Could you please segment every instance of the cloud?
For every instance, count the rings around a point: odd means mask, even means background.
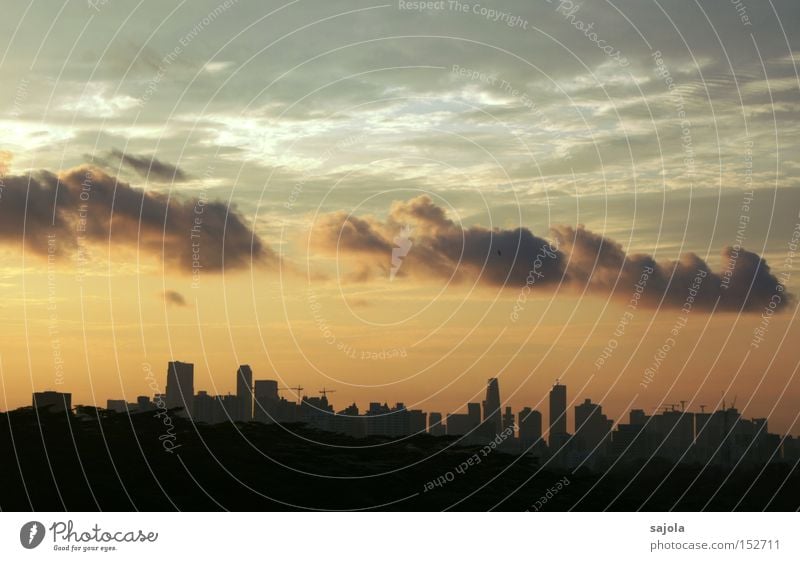
[[[109,157],[119,158],[121,162],[132,169],[141,176],[152,180],[166,182],[181,181],[185,181],[189,179],[188,175],[179,167],[162,161],[157,159],[153,156],[136,155],[127,152],[125,153],[117,149],[112,149],[109,153]]]
[[[340,212],[324,215],[312,232],[312,242],[320,249],[374,259],[374,267],[388,275],[394,239],[406,224],[413,226],[412,246],[403,260],[403,265],[396,273],[400,278],[410,271],[417,277],[451,279],[456,282],[465,282],[473,278],[495,285],[515,282],[515,278],[524,278],[529,273],[522,255],[535,255],[549,248],[549,242],[535,236],[527,229],[503,230],[489,229],[478,226],[462,228],[450,220],[443,209],[434,204],[428,196],[421,196],[405,202],[393,202],[387,221],[383,222],[371,217],[361,218]],[[559,257],[545,265],[549,272],[557,270]],[[367,279],[362,262],[357,275],[352,278]]]
[[[794,301],[760,256],[740,248],[727,247],[722,250],[722,269],[714,273],[703,259],[693,253],[684,254],[679,260],[656,262],[652,255],[627,253],[619,243],[581,227],[561,226],[550,229],[550,240],[535,236],[528,228],[505,229],[476,226],[463,227],[450,219],[444,210],[425,195],[406,201],[394,202],[385,221],[370,216],[358,217],[340,211],[324,215],[310,233],[313,247],[353,263],[357,273],[344,276],[350,282],[367,281],[379,274],[388,276],[394,239],[405,225],[412,226],[411,245],[397,276],[457,283],[477,283],[481,285],[519,289],[527,285],[533,290],[558,288],[628,301],[633,297],[637,283],[642,286],[640,301],[642,306],[680,308],[688,302],[696,309],[759,312],[774,298],[779,309]]]
[[[212,272],[277,262],[277,255],[247,224],[236,208],[223,202],[194,198],[179,198],[156,192],[145,192],[113,177],[96,167],[83,166],[67,170],[57,175],[44,170],[25,176],[6,177],[0,214],[0,244],[23,247],[27,250],[43,255],[57,245],[59,255],[76,256],[83,242],[126,247],[160,258],[168,270],[189,275],[198,270]]]
[[[176,291],[171,290],[167,290],[161,294],[168,305],[182,307],[186,307],[187,303],[183,295]]]

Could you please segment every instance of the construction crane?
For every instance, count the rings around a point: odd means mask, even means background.
[[[322,394],[325,399],[327,399],[327,394],[330,393],[334,393],[337,391],[335,390],[329,390],[324,387],[323,388],[321,391],[317,392],[321,394]]]
[[[300,392],[305,388],[301,386],[298,386],[294,387],[282,387],[278,388],[278,391],[288,390],[292,390],[296,392],[298,403],[301,399]]]

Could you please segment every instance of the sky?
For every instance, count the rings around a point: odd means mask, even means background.
[[[503,406],[546,408],[547,391],[557,378],[567,385],[572,406],[590,396],[610,417],[623,421],[631,407],[654,411],[683,401],[694,411],[733,403],[749,417],[769,417],[771,431],[798,433],[800,387],[796,321],[800,232],[798,69],[799,4],[791,0],[759,2],[514,0],[497,2],[225,1],[28,1],[7,5],[0,27],[0,289],[0,368],[3,409],[28,405],[32,390],[71,390],[74,402],[90,404],[151,393],[149,371],[164,382],[169,359],[195,363],[195,388],[219,394],[235,391],[236,365],[250,363],[256,379],[278,379],[285,388],[301,385],[308,396],[331,387],[336,407],[380,401],[451,413],[482,399],[488,377],[499,377]]]

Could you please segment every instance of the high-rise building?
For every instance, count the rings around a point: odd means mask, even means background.
[[[497,378],[490,378],[487,383],[486,397],[483,403],[483,423],[488,426],[489,430],[495,434],[499,434],[502,430],[501,406],[499,388],[499,382]]]
[[[211,396],[205,391],[199,391],[195,397],[194,395],[194,418],[197,422],[211,424],[219,422],[217,411],[216,402],[213,396]]]
[[[469,434],[479,426],[469,414],[452,413],[454,414],[447,414],[446,421],[446,431],[447,435],[458,436]]]
[[[442,414],[438,412],[432,412],[428,414],[428,431],[431,435],[436,436],[441,436],[445,435],[445,427],[442,418]]]
[[[649,447],[649,434],[644,430],[647,425],[650,418],[642,409],[634,409],[629,412],[629,424],[619,423],[613,435],[611,446],[613,456],[619,458],[624,461],[634,461],[640,459],[649,457],[648,451]]]
[[[331,431],[337,433],[345,434],[357,438],[362,438],[366,436],[366,427],[367,421],[366,417],[359,416],[360,412],[355,402],[334,415],[331,420]]]
[[[217,408],[219,412],[220,418],[219,422],[229,422],[237,420],[237,415],[241,414],[241,402],[238,396],[229,394],[216,396]]]
[[[695,431],[694,427],[695,421],[693,413],[676,410],[673,405],[673,409],[665,411],[652,417],[646,431],[658,448],[658,455],[671,459],[676,460],[688,454],[694,443]]]
[[[542,438],[542,416],[540,412],[525,406],[519,413],[518,418],[519,436],[521,449],[525,451],[529,449]]]
[[[510,436],[514,436],[515,426],[515,417],[510,406],[506,406],[502,419],[503,432]]]
[[[467,416],[470,422],[476,427],[481,423],[481,403],[467,403]]]
[[[241,365],[237,372],[236,394],[239,404],[239,410],[235,420],[248,422],[252,420],[253,416],[253,394],[252,371],[250,365]]]
[[[421,410],[408,410],[408,421],[407,419],[408,426],[406,434],[410,434],[413,435],[425,433],[427,429],[427,413]]]
[[[334,410],[327,399],[327,395],[323,394],[322,397],[310,397],[304,396],[300,402],[299,413],[301,421],[316,429],[323,430],[330,430],[330,425],[334,415]],[[367,434],[369,435],[369,428],[367,428]],[[387,433],[377,433],[381,435]]]
[[[557,382],[552,388],[549,395],[549,443],[552,448],[560,448],[560,444],[564,442],[567,432],[567,417],[566,413],[567,401],[567,391],[566,386]]]
[[[41,408],[45,408],[52,413],[62,412],[71,413],[71,393],[64,393],[52,391],[45,391],[43,392],[37,392],[32,394],[32,406],[34,409]]]
[[[274,380],[256,380],[254,384],[255,405],[254,410],[254,419],[260,422],[271,423],[278,421],[279,413],[280,398],[278,392],[278,382]]]
[[[190,363],[186,363],[176,361],[168,363],[167,381],[166,388],[166,405],[167,409],[178,408],[182,408],[185,416],[191,416],[193,412],[194,392],[194,365]]]
[[[575,406],[575,441],[579,452],[583,454],[591,454],[593,459],[596,460],[607,454],[613,423],[602,411],[602,406],[586,398],[583,404]]]
[[[386,403],[372,402],[365,415],[365,429],[367,435],[380,435],[396,437],[425,431],[427,420],[426,414],[419,410],[408,410],[402,402],[398,402],[391,409]]]

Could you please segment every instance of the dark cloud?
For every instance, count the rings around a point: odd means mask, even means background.
[[[524,279],[529,271],[522,255],[536,255],[550,247],[548,242],[531,234],[527,229],[504,230],[488,229],[477,226],[462,228],[447,218],[446,213],[427,196],[421,196],[406,202],[395,202],[385,223],[370,217],[360,218],[341,212],[326,215],[314,226],[313,239],[318,248],[337,250],[344,254],[359,254],[374,257],[379,264],[378,269],[388,274],[392,250],[397,244],[395,238],[407,224],[412,227],[411,239],[414,244],[404,259],[404,266],[397,272],[400,277],[413,271],[412,275],[430,278],[451,278],[458,283],[477,278],[492,284],[512,283],[516,277]],[[559,258],[549,259],[545,266],[548,272],[557,270]],[[369,278],[362,263],[356,278],[363,280]]]
[[[507,229],[460,226],[448,218],[445,211],[425,195],[408,201],[394,203],[386,220],[381,221],[373,217],[357,217],[341,212],[324,215],[311,233],[314,246],[355,262],[357,273],[346,277],[352,281],[365,281],[375,276],[366,270],[386,274],[391,266],[392,249],[401,245],[398,235],[406,225],[411,228],[411,246],[403,260],[398,276],[519,288],[527,284],[533,288],[558,287],[626,300],[632,299],[637,283],[642,286],[640,301],[642,306],[679,308],[689,301],[694,308],[710,310],[716,305],[718,310],[756,312],[763,310],[775,295],[779,295],[778,308],[786,307],[792,300],[762,257],[745,250],[728,247],[723,250],[721,271],[715,273],[697,254],[687,253],[678,260],[656,262],[651,255],[627,254],[619,243],[582,227],[561,226],[551,229],[552,242],[536,236],[526,228]]]
[[[182,169],[175,165],[167,163],[157,159],[153,156],[136,155],[128,152],[124,153],[117,149],[112,149],[109,153],[109,158],[117,158],[125,165],[132,169],[141,176],[151,180],[165,182],[186,181],[190,178]]]
[[[56,244],[60,254],[73,255],[81,242],[120,245],[160,257],[170,270],[191,275],[194,270],[215,271],[240,268],[276,261],[276,255],[246,223],[244,217],[233,207],[223,202],[192,198],[177,198],[161,193],[145,192],[106,174],[96,167],[84,166],[68,170],[59,175],[44,170],[27,176],[11,176],[6,178],[0,213],[0,244],[23,246],[32,252],[44,255]]]
[[[183,295],[176,291],[170,290],[166,290],[162,295],[166,303],[169,305],[181,307],[186,307],[187,303]]]
[[[683,255],[679,260],[656,262],[652,256],[644,254],[627,254],[618,243],[581,227],[560,226],[550,230],[559,250],[566,258],[563,271],[565,283],[580,288],[587,287],[590,292],[610,293],[617,297],[629,299],[633,296],[632,287],[641,282],[644,287],[640,301],[646,306],[682,307],[691,295],[693,307],[710,310],[716,305],[718,310],[754,312],[762,311],[775,294],[783,295],[784,288],[761,257],[744,249],[724,248],[722,252],[722,266],[719,272],[712,271],[703,259],[691,252]],[[792,301],[790,295],[782,296],[779,307],[784,307]]]

